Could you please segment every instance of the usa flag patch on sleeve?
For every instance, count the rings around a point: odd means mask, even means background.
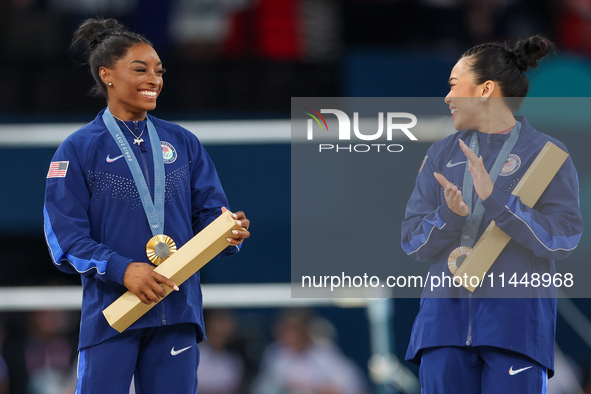
[[[424,166],[426,161],[427,161],[428,157],[428,156],[427,154],[424,158],[424,159],[419,169],[419,173],[422,172]]]
[[[54,162],[51,162],[47,176],[47,178],[63,178],[66,176],[69,164],[69,161],[58,161]]]

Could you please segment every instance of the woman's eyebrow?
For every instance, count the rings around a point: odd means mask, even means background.
[[[137,63],[139,63],[147,66],[148,63],[144,61],[140,60],[135,60],[130,63],[130,64]],[[159,65],[158,66],[162,64],[162,60],[155,65]]]

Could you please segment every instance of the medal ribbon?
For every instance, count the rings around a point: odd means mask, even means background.
[[[141,170],[136,157],[123,133],[117,124],[108,107],[103,114],[102,118],[109,131],[117,144],[126,161],[131,172],[137,188],[151,231],[154,236],[159,235],[164,233],[164,209],[165,177],[164,162],[159,137],[155,128],[151,120],[147,116],[147,126],[152,150],[154,166],[154,200],[153,202],[144,176]]]
[[[476,242],[476,236],[484,215],[485,210],[482,204],[482,200],[479,196],[472,210],[472,205],[474,185],[474,181],[468,169],[468,164],[467,162],[464,175],[462,196],[465,202],[471,209],[461,233],[461,246],[473,247]],[[494,184],[517,141],[520,133],[521,124],[518,120],[511,131],[509,138],[505,142],[489,173],[490,178]],[[478,157],[479,151],[479,146],[478,131],[473,131],[470,142],[470,148]]]

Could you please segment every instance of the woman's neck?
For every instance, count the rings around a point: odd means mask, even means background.
[[[494,134],[502,132],[513,127],[517,123],[511,111],[507,110],[499,113],[494,111],[495,116],[489,116],[484,119],[481,125],[478,129],[481,132],[487,134]]]
[[[114,108],[109,104],[109,109],[112,115],[119,119],[123,121],[140,121],[145,120],[147,115],[147,111],[143,111],[138,113],[129,111],[119,108]]]

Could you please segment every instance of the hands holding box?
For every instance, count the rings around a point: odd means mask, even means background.
[[[163,277],[162,282],[163,298],[173,290],[175,285],[181,284],[221,252],[229,245],[239,245],[243,239],[249,236],[248,229],[240,225],[248,225],[248,219],[237,220],[230,211],[223,209],[223,214],[195,236],[165,261],[153,270],[157,274]],[[121,333],[158,303],[147,304],[130,291],[128,291],[103,311],[104,316],[112,327]]]

